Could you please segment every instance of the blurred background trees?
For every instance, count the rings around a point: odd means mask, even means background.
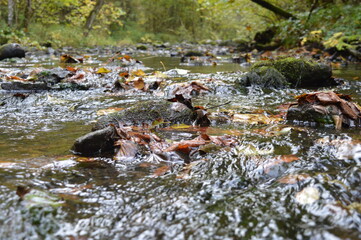
[[[256,33],[273,26],[277,26],[279,37],[291,46],[300,42],[311,30],[322,30],[324,36],[328,37],[337,32],[344,32],[348,34],[356,34],[361,32],[361,8],[358,0],[307,0],[303,1],[289,0],[268,0],[266,1],[295,17],[286,18],[264,7],[257,0],[45,0],[0,0],[0,43],[14,41],[29,44],[51,45],[55,46],[70,45],[78,46],[108,44],[120,44],[142,42],[178,42],[185,41],[200,42],[206,40],[238,40],[251,41]]]

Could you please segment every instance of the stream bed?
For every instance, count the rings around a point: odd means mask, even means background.
[[[70,90],[33,92],[15,96],[14,92],[0,90],[0,217],[0,239],[67,239],[71,240],[110,239],[350,239],[361,239],[361,130],[356,128],[337,130],[330,127],[295,126],[285,121],[266,124],[242,123],[213,125],[204,131],[211,136],[228,134],[236,137],[239,144],[235,147],[227,148],[197,156],[187,166],[180,162],[162,162],[141,158],[130,161],[116,161],[104,158],[90,160],[72,155],[70,149],[75,139],[89,132],[92,125],[99,116],[99,110],[116,107],[126,108],[137,102],[152,99],[164,99],[170,96],[165,92],[147,93],[139,91],[121,94],[110,94],[106,85],[115,81],[111,75],[107,84],[87,90]],[[212,112],[230,111],[240,113],[253,113],[262,111],[266,113],[278,114],[280,105],[294,101],[294,96],[313,91],[309,89],[263,89],[254,87],[234,88],[232,80],[248,69],[238,64],[224,61],[215,65],[199,66],[180,65],[180,59],[176,57],[138,56],[146,68],[145,72],[161,71],[165,72],[171,69],[188,69],[190,73],[167,76],[172,81],[186,82],[208,79],[225,81],[225,85],[213,85],[212,91],[192,97],[193,104],[211,107],[227,102],[224,106],[212,108]],[[351,64],[347,66],[334,66],[333,72],[335,76],[345,79],[346,84],[332,89],[338,92],[352,95],[355,102],[361,103],[361,64]],[[0,64],[0,69],[52,68],[58,65],[44,57]],[[197,131],[191,128],[176,128],[162,134],[171,140],[192,139],[199,135]],[[39,201],[31,199],[21,201],[17,193],[18,186],[27,186],[48,196]],[[98,67],[109,56],[105,55],[97,60],[96,56],[89,66]]]

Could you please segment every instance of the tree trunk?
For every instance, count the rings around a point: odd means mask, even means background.
[[[277,7],[273,5],[266,1],[262,0],[250,0],[253,2],[269,10],[282,17],[287,19],[291,18],[292,19],[296,19],[296,17],[280,8]]]
[[[85,28],[84,36],[88,36],[89,33],[96,18],[96,17],[101,9],[105,2],[105,0],[97,0],[96,4],[93,9],[90,13],[86,21]]]
[[[23,24],[25,31],[28,31],[28,27],[30,23],[32,12],[32,0],[26,0],[26,5],[24,15],[24,22]]]
[[[14,24],[14,18],[15,4],[15,0],[8,0],[8,24],[11,28]]]

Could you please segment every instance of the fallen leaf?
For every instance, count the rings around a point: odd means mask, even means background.
[[[164,175],[170,170],[170,166],[163,166],[158,168],[154,171],[154,175],[160,177],[158,176],[162,176]]]
[[[96,113],[98,116],[107,115],[111,113],[120,112],[118,111],[124,110],[124,108],[112,107],[111,108],[103,109],[98,110]]]
[[[177,124],[170,126],[170,128],[175,129],[187,129],[191,127],[191,125],[183,124]]]
[[[277,180],[279,183],[290,184],[294,184],[298,182],[303,181],[310,178],[311,177],[307,174],[291,174],[286,176],[285,176]]]
[[[143,90],[145,86],[145,83],[143,79],[141,78],[138,79],[133,82],[135,88],[139,90]]]
[[[279,117],[275,116],[267,116],[263,114],[234,114],[232,118],[233,121],[235,122],[251,124],[268,124],[276,122],[283,121],[283,119]]]
[[[82,63],[83,61],[84,60],[80,58],[78,59],[77,59],[72,56],[67,54],[64,54],[60,56],[60,62],[63,63]]]
[[[106,68],[102,67],[98,69],[96,73],[100,74],[109,73],[112,71]]]
[[[73,72],[75,72],[79,69],[75,68],[69,66],[65,68],[68,69],[66,70]]]
[[[135,71],[132,71],[132,75],[138,76],[141,77],[145,76],[145,74],[143,70],[139,69]]]
[[[13,80],[24,81],[28,81],[25,79],[21,78],[17,76],[7,76],[7,78],[6,76],[7,80]]]

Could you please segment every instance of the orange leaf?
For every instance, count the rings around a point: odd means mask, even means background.
[[[75,68],[69,66],[65,68],[68,69],[66,70],[73,72],[75,72],[79,69]]]

